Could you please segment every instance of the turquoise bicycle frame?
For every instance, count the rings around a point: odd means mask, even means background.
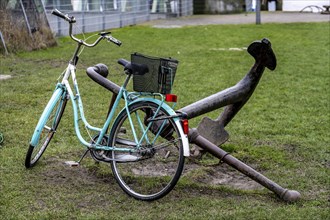
[[[140,97],[137,95],[142,93],[130,93],[126,91],[126,86],[131,76],[127,76],[124,84],[120,89],[112,108],[102,128],[98,128],[90,125],[87,121],[84,114],[83,106],[78,87],[75,74],[75,66],[70,63],[64,75],[61,83],[58,83],[53,94],[44,111],[37,125],[31,140],[30,145],[35,147],[38,143],[39,137],[46,122],[46,121],[55,105],[60,98],[67,98],[67,94],[68,94],[72,103],[74,115],[74,125],[76,134],[80,142],[85,146],[92,149],[101,150],[111,150],[132,152],[132,149],[116,148],[100,144],[110,125],[114,118],[116,110],[122,98],[125,100],[125,107],[120,111],[125,111],[129,112],[129,108],[132,104],[143,101],[152,102],[159,106],[158,111],[161,107],[170,114],[178,128],[182,139],[184,154],[184,156],[189,156],[189,144],[187,136],[183,131],[179,118],[172,108],[164,102],[164,97],[160,94],[155,94],[160,96],[161,100],[148,97]],[[99,136],[95,143],[87,142],[82,136],[79,128],[79,124],[80,118],[87,129],[98,132]],[[139,141],[134,131],[134,126],[128,113],[129,120],[132,127],[135,141],[138,146],[142,139],[147,138],[145,133]],[[71,74],[75,93],[74,94],[69,83],[68,79]],[[143,127],[142,122],[138,126]],[[150,122],[146,130],[151,126]]]

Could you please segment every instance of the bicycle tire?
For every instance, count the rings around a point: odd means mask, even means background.
[[[119,151],[112,151],[109,156],[112,160],[110,165],[114,176],[121,188],[129,195],[139,200],[150,201],[161,198],[166,195],[174,188],[180,177],[183,170],[184,165],[183,146],[182,139],[173,118],[166,118],[168,119],[154,121],[147,131],[148,142],[145,138],[140,146],[144,146],[141,152],[133,153],[126,153]],[[109,146],[115,146],[117,149],[122,148],[136,148],[136,146],[128,146],[135,142],[133,139],[132,129],[129,122],[127,111],[123,110],[116,119],[111,130],[109,138]],[[146,118],[150,117],[150,111],[154,115],[159,105],[152,102],[138,102],[129,106],[129,112],[132,117],[134,127],[140,120],[140,128],[135,131],[137,136],[140,136],[143,132],[141,128],[142,123],[145,130],[148,123],[145,123]],[[167,116],[169,115],[164,108],[160,108],[157,116]],[[157,132],[161,132],[154,144],[146,143],[151,141],[156,136]],[[139,157],[141,158],[136,161],[131,161],[133,157],[134,160]],[[160,125],[164,123],[163,127]]]
[[[30,143],[26,156],[25,161],[25,167],[30,168],[34,166],[38,161],[41,157],[45,151],[57,130],[59,124],[65,109],[68,99],[65,94],[61,94],[60,97],[54,100],[51,99],[48,103],[47,106],[53,106],[48,112],[51,112],[47,115],[47,107],[45,109],[38,123],[42,123],[41,126],[43,130],[38,137],[38,141],[35,147]],[[35,131],[36,134],[37,127]]]

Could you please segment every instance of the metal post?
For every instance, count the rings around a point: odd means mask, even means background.
[[[133,10],[132,8],[133,14],[132,12],[133,19],[132,23],[133,23],[134,26],[137,22],[137,17],[136,19],[137,15],[136,17],[137,13],[136,13],[138,6],[138,2],[136,1],[132,3],[133,5]]]
[[[6,46],[5,41],[3,37],[1,30],[0,33],[0,38],[4,47],[5,51],[5,55],[8,55],[8,51]]]
[[[147,11],[146,9],[147,15],[147,21],[150,21],[151,8],[150,5],[149,0],[145,0],[146,6]]]
[[[119,26],[120,28],[123,27],[123,10],[122,5],[123,7],[122,2],[122,0],[118,0],[118,8],[120,15],[119,13],[120,16],[119,21],[120,19],[119,23],[120,22]]]
[[[256,24],[258,24],[256,25],[261,24],[261,11],[260,13],[261,9],[261,3],[260,1],[262,0],[257,0],[256,3]]]
[[[61,19],[58,17],[56,17],[57,22],[57,26],[58,30],[57,32],[59,36],[63,35],[60,33],[62,33],[61,26]],[[54,8],[60,8],[60,1],[58,0],[56,2],[56,7]]]
[[[42,6],[43,14],[45,18],[46,25],[50,28],[50,26],[46,12],[45,5],[43,1],[41,0],[40,1]]]
[[[85,12],[87,8],[87,4],[88,4],[87,0],[85,0],[82,6],[82,33],[85,33]]]
[[[20,3],[24,17],[28,30],[30,36],[32,37],[32,34],[30,24],[29,24],[25,9],[23,4],[22,0],[20,0]]]
[[[182,0],[179,0],[178,11],[179,9],[179,14],[176,16],[182,17],[183,15],[183,13],[182,9],[183,11],[182,6]]]
[[[105,12],[106,8],[105,1],[103,0],[101,1],[102,13],[102,28],[104,32],[105,30]]]

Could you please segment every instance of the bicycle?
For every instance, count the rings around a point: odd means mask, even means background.
[[[188,127],[188,122],[183,113],[175,112],[173,108],[176,102],[176,96],[169,93],[174,79],[173,73],[175,73],[178,62],[174,59],[154,58],[134,53],[131,62],[124,59],[119,59],[118,63],[123,66],[126,79],[121,87],[107,79],[108,69],[106,65],[100,64],[87,68],[87,75],[100,85],[114,93],[107,117],[102,128],[95,127],[89,124],[84,115],[83,103],[79,91],[76,75],[76,67],[80,52],[83,47],[94,47],[102,40],[106,40],[120,46],[121,42],[108,32],[101,32],[92,45],[72,35],[72,26],[76,21],[74,17],[65,14],[56,9],[51,12],[69,23],[69,36],[78,44],[65,71],[60,75],[54,91],[39,120],[32,136],[26,156],[25,163],[26,168],[33,167],[44,153],[57,130],[68,100],[72,102],[74,117],[74,128],[79,141],[86,147],[86,151],[77,163],[79,164],[89,151],[94,161],[110,163],[112,172],[120,187],[129,195],[136,199],[149,201],[161,198],[170,192],[174,187],[179,179],[183,169],[185,156],[189,156]],[[83,123],[86,129],[98,133],[90,140],[84,139],[80,131],[79,123]],[[131,78],[133,78],[133,86],[135,91],[129,93],[126,88]],[[125,103],[123,109],[115,116],[116,110],[121,102]],[[68,82],[72,77],[73,90]],[[173,102],[173,107],[166,103]]]

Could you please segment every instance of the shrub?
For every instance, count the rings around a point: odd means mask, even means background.
[[[47,23],[38,15],[38,27],[32,29],[30,35],[24,19],[23,14],[20,10],[11,10],[1,7],[0,10],[0,28],[8,50],[9,52],[14,53],[21,51],[28,51],[42,49],[56,45],[55,39]],[[4,48],[1,42],[0,52],[4,52]]]

